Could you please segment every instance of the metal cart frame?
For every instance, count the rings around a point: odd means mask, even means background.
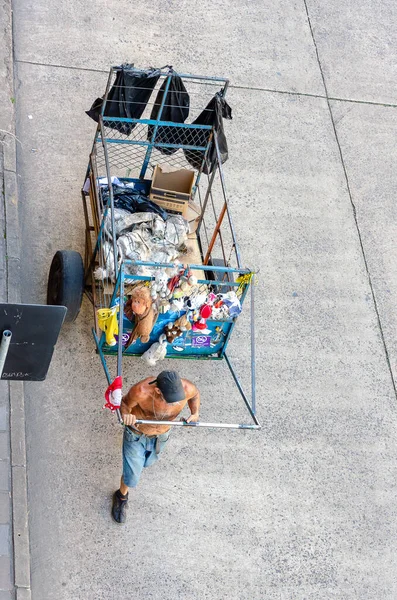
[[[148,169],[157,162],[167,163],[172,167],[191,167],[186,161],[186,152],[193,151],[201,158],[200,168],[195,169],[193,195],[200,205],[201,213],[196,234],[202,262],[188,265],[190,270],[202,273],[198,283],[226,290],[239,290],[241,305],[250,295],[251,375],[250,395],[245,391],[226,351],[237,318],[230,319],[220,347],[214,352],[190,354],[167,354],[167,358],[195,358],[215,361],[224,359],[251,418],[251,423],[207,423],[163,422],[173,426],[261,429],[256,414],[255,365],[254,272],[250,269],[243,268],[230,212],[216,131],[208,125],[176,123],[161,120],[170,82],[175,73],[171,68],[161,68],[159,82],[166,85],[157,119],[129,119],[105,116],[109,91],[120,67],[111,67],[82,192],[85,221],[84,292],[93,305],[95,325],[93,329],[94,340],[109,384],[112,380],[106,356],[117,355],[117,376],[122,374],[123,356],[140,356],[143,352],[123,351],[124,310],[124,293],[126,285],[139,281],[149,281],[155,277],[130,273],[128,268],[138,266],[162,269],[173,267],[170,263],[118,260],[112,176],[125,176],[122,181],[130,181],[146,190],[151,181],[146,178]],[[104,333],[99,330],[96,309],[113,306],[117,297],[119,301],[119,329],[117,349],[107,346]],[[224,78],[179,74],[183,81],[196,86],[201,97],[200,86],[212,87],[221,85],[221,94],[226,95],[229,81]],[[112,264],[114,285],[109,287],[109,282],[96,280],[94,270],[112,259],[111,250],[113,254]],[[155,139],[163,127],[176,134],[175,143],[162,143]],[[216,153],[216,167],[208,175],[208,154],[215,147]],[[128,123],[134,126],[129,136],[119,132],[118,123]],[[108,185],[106,198],[99,182],[105,176]],[[161,155],[162,149],[171,149],[172,155]],[[110,236],[104,225],[109,222],[109,216],[111,225]],[[180,133],[183,129],[185,142],[180,144]],[[203,132],[208,132],[205,145],[202,144]],[[154,421],[141,420],[136,423],[158,423]],[[130,72],[140,71],[130,66]],[[105,256],[105,244],[109,254]]]

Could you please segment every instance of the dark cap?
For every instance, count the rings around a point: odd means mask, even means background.
[[[163,371],[158,375],[156,380],[150,382],[150,385],[155,384],[161,391],[163,396],[167,403],[171,403],[180,401],[185,399],[185,392],[182,383],[181,379],[177,372],[173,371]]]

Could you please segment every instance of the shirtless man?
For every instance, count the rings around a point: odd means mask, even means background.
[[[123,442],[123,472],[119,489],[113,494],[112,515],[114,520],[118,523],[125,523],[129,487],[136,487],[144,467],[148,467],[156,461],[168,441],[170,426],[166,425],[136,425],[136,420],[147,420],[166,421],[175,420],[187,403],[191,413],[185,422],[197,422],[199,418],[200,396],[199,392],[195,385],[187,380],[181,379],[175,371],[163,371],[155,378],[149,377],[134,385],[122,399],[121,408],[121,414],[125,426]]]

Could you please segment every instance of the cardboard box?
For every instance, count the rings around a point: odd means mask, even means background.
[[[154,170],[150,194],[150,199],[170,213],[179,214],[186,218],[188,209],[188,204],[190,200],[196,172],[184,169],[167,173],[163,171],[161,167],[157,165]]]

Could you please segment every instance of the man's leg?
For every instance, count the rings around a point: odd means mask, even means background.
[[[120,484],[120,489],[115,492],[113,496],[112,515],[115,521],[123,524],[126,520],[126,513],[128,498],[128,493],[129,487],[136,487],[139,481],[145,461],[145,435],[140,436],[133,433],[126,427],[124,431],[123,444],[123,473]]]
[[[121,476],[120,487],[120,491],[123,496],[128,496],[128,493],[129,489],[127,485],[125,485],[123,478],[123,476]]]

